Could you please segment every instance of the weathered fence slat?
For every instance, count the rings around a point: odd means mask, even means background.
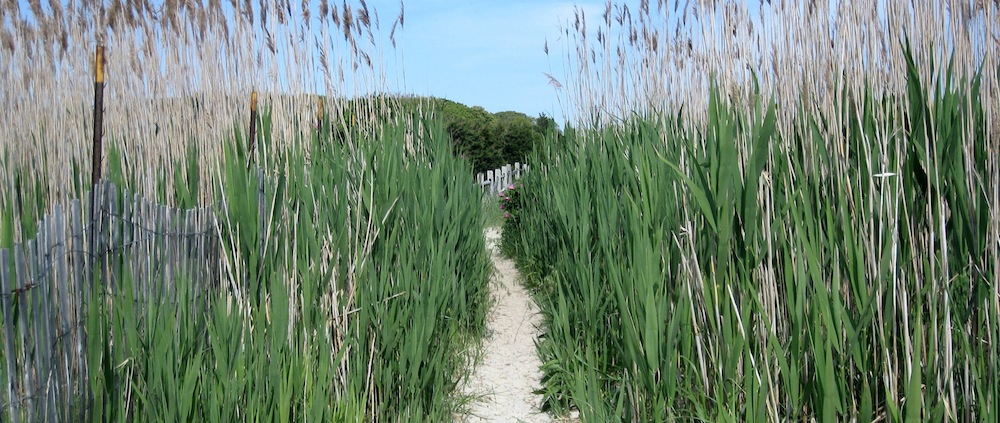
[[[51,272],[49,264],[51,260],[52,235],[49,229],[51,218],[47,216],[40,227],[38,247],[38,252],[33,261],[36,278],[38,278],[39,290],[40,311],[42,327],[42,336],[38,341],[40,346],[42,369],[42,378],[44,380],[45,406],[46,421],[56,421],[56,400],[59,395],[59,390],[53,370],[54,343],[57,339],[52,329],[53,311],[51,304],[53,297]]]
[[[485,194],[491,195],[495,195],[503,191],[517,179],[521,177],[529,170],[529,166],[518,163],[504,165],[500,168],[476,174],[475,180],[479,186],[483,188]]]
[[[151,221],[152,216],[149,210],[149,206],[141,199],[137,199],[134,205],[138,211],[135,215],[137,218],[133,224],[136,235],[136,247],[139,251],[138,256],[142,258],[137,270],[137,281],[142,287],[142,291],[145,298],[149,298],[157,294],[156,293],[147,276],[152,272],[153,261],[151,243],[145,230],[139,222]]]
[[[10,420],[15,423],[19,422],[18,401],[14,390],[17,373],[15,371],[18,367],[15,352],[15,337],[13,328],[15,320],[12,310],[14,279],[11,271],[12,265],[10,250],[4,248],[0,253],[0,288],[3,294],[2,301],[2,307],[4,326],[4,348],[6,367],[6,371],[3,389],[5,394],[4,404],[8,404]]]
[[[209,296],[201,293],[217,287],[222,260],[215,208],[207,207],[185,210],[159,205],[128,190],[120,189],[108,180],[93,186],[94,192],[63,206],[57,205],[39,222],[36,238],[0,251],[0,311],[3,319],[0,331],[4,344],[0,349],[3,378],[0,388],[0,421],[74,421],[86,417],[90,401],[86,332],[84,328],[88,299],[93,298],[94,283],[104,284],[100,289],[121,290],[127,277],[132,281],[136,301],[166,300],[176,303],[178,283],[185,283],[192,288],[188,300],[202,310],[210,305]],[[269,205],[261,194],[261,229]]]
[[[34,384],[33,372],[36,367],[33,362],[29,358],[27,353],[32,340],[27,332],[30,326],[28,312],[29,308],[23,299],[27,299],[29,291],[18,291],[16,296],[18,315],[17,320],[21,343],[20,342],[21,350],[17,353],[20,358],[21,369],[23,370],[23,384],[18,390],[22,396],[33,396],[33,392],[28,391]],[[23,246],[14,245],[13,249],[14,255],[14,272],[16,280],[30,280],[24,267],[24,255]],[[31,407],[26,407],[26,421],[34,421],[33,415]]]
[[[193,287],[195,292],[201,292],[204,282],[194,275],[196,268],[193,257],[193,246],[197,239],[201,238],[199,231],[200,227],[195,225],[195,218],[198,213],[197,209],[183,211],[183,218],[179,220],[179,232],[186,234],[182,239],[182,243],[179,243],[179,255],[182,260],[182,273]],[[192,296],[192,298],[196,298],[200,296]]]
[[[117,188],[109,181],[103,181],[103,196],[101,204],[101,208],[102,212],[100,216],[101,228],[100,234],[103,244],[103,248],[98,252],[104,259],[104,278],[109,281],[112,288],[117,290],[121,282],[119,279],[119,273],[116,268],[116,261],[112,259],[113,246],[115,245],[115,237],[116,233],[115,229],[119,214],[118,207]]]
[[[83,210],[83,203],[79,200],[75,200],[70,203],[69,224],[71,235],[71,242],[68,246],[73,268],[73,276],[68,278],[73,283],[67,287],[67,302],[72,312],[70,324],[73,328],[71,337],[73,349],[70,354],[75,353],[71,369],[77,371],[76,378],[76,383],[81,391],[73,393],[82,396],[89,377],[85,354],[86,337],[81,327],[84,315],[84,311],[82,305],[89,294],[84,277],[83,266],[86,260],[86,241],[82,222]]]
[[[172,282],[173,278],[172,269],[168,260],[168,247],[165,239],[153,236],[160,230],[158,222],[164,222],[168,219],[167,211],[165,206],[156,206],[156,218],[150,230],[150,238],[155,240],[156,250],[156,257],[158,261],[158,274],[165,275],[156,282],[164,286],[163,291],[166,296],[173,296],[175,292],[174,287]]]
[[[57,367],[57,387],[59,391],[59,404],[71,401],[75,393],[69,360],[72,356],[71,349],[73,338],[71,334],[75,329],[71,322],[67,322],[67,316],[73,317],[74,311],[67,306],[67,287],[70,282],[67,276],[66,267],[67,261],[66,246],[68,241],[65,233],[66,222],[61,205],[56,205],[53,210],[52,217],[50,221],[50,230],[54,240],[51,247],[52,261],[52,276],[49,282],[54,293],[52,303],[57,312],[51,313],[53,323],[55,328],[56,346],[53,357]],[[59,420],[68,421],[73,420],[69,409],[63,409]]]
[[[120,219],[114,224],[122,229],[120,229],[119,239],[116,239],[121,250],[131,252],[136,250],[135,241],[135,221],[137,220],[135,203],[136,195],[129,190],[122,190]],[[138,266],[139,260],[135,254],[126,254],[120,261],[123,273],[128,274],[131,279],[133,286],[133,291],[137,297],[143,296],[143,285],[142,281],[138,276],[140,271]]]

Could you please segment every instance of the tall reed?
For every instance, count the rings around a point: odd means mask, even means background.
[[[1000,415],[1000,390],[991,380],[997,369],[1000,305],[998,238],[1000,180],[993,156],[997,155],[997,6],[991,3],[945,2],[771,2],[750,8],[744,1],[702,2],[685,9],[644,2],[608,6],[594,42],[582,9],[571,27],[569,60],[576,72],[562,83],[582,131],[568,132],[566,146],[553,143],[535,159],[543,165],[524,179],[520,233],[504,234],[522,240],[520,263],[529,275],[549,323],[542,343],[545,403],[555,408],[579,407],[584,421],[749,420],[934,420],[989,421]]]
[[[91,300],[88,324],[93,391],[92,418],[96,421],[144,419],[230,421],[438,421],[450,419],[458,404],[453,394],[465,364],[463,352],[482,333],[487,303],[487,283],[491,268],[481,231],[481,192],[472,182],[470,164],[452,156],[448,137],[442,127],[412,116],[386,125],[378,141],[342,146],[329,132],[300,141],[312,146],[292,148],[271,161],[275,176],[266,177],[262,192],[255,172],[245,170],[247,152],[228,148],[221,181],[225,285],[207,294],[180,290],[176,298],[159,299],[137,298],[127,283],[115,290],[95,290],[108,301]],[[208,295],[207,306],[191,305],[190,295]],[[271,134],[264,133],[263,145],[271,143]],[[261,217],[259,200],[267,206]]]
[[[0,9],[0,85],[0,182],[0,248],[33,237],[32,225],[51,203],[83,195],[89,183],[91,58],[95,43],[106,47],[105,176],[145,196],[186,208],[205,203],[216,206],[223,257],[216,259],[224,272],[221,281],[171,281],[177,293],[156,298],[136,292],[124,268],[115,285],[96,280],[84,314],[91,393],[71,407],[92,421],[399,421],[450,420],[465,346],[483,332],[490,266],[482,235],[482,194],[473,182],[470,164],[453,156],[447,132],[418,104],[416,112],[404,110],[385,91],[391,54],[382,50],[404,24],[401,9],[386,37],[376,12],[364,3],[305,2],[296,10],[289,1],[231,2],[120,2],[116,0],[38,3],[23,11],[15,1]],[[246,132],[250,92],[261,92],[259,129],[251,152]],[[19,417],[34,415],[22,405]]]
[[[0,85],[5,87],[0,96],[0,185],[6,194],[0,197],[0,210],[9,210],[17,221],[34,221],[53,202],[78,197],[90,184],[91,125],[95,45],[106,48],[105,144],[116,148],[137,185],[130,188],[153,197],[161,170],[183,158],[191,145],[199,152],[198,170],[203,184],[201,202],[209,200],[211,176],[219,172],[224,143],[230,141],[234,123],[246,128],[250,94],[255,89],[279,118],[273,121],[277,141],[271,148],[281,150],[297,135],[309,132],[316,115],[315,94],[329,97],[326,109],[336,121],[349,99],[387,88],[392,54],[382,51],[403,21],[402,8],[392,21],[393,33],[386,36],[374,10],[362,3],[304,2],[300,8],[281,0],[192,2],[171,0],[158,4],[146,1],[90,0],[67,2],[34,0],[22,9],[19,2],[6,2],[0,13]],[[374,128],[372,120],[387,109],[388,96],[367,104],[356,123]],[[16,224],[14,238],[20,240],[29,237]],[[165,189],[171,190],[174,182],[167,178]]]

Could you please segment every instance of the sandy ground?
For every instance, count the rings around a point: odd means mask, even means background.
[[[540,363],[536,353],[534,342],[540,332],[538,328],[542,319],[537,307],[526,290],[518,282],[519,275],[513,262],[499,255],[498,246],[501,231],[488,228],[485,233],[488,248],[493,252],[493,260],[497,271],[492,288],[495,304],[488,319],[487,338],[484,342],[482,358],[463,386],[463,393],[476,398],[469,408],[469,413],[461,420],[467,422],[551,422],[550,416],[537,410],[542,398],[532,392],[539,388],[542,374],[539,370]]]

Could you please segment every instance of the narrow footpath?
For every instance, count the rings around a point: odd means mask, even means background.
[[[475,398],[463,420],[467,422],[551,422],[549,416],[537,409],[542,397],[532,392],[540,387],[541,371],[534,344],[543,318],[528,292],[519,283],[519,274],[512,261],[500,255],[499,251],[500,230],[491,228],[485,231],[487,247],[491,250],[496,272],[491,288],[495,303],[487,322],[487,338],[484,342],[482,356],[475,369],[463,386],[463,393]]]

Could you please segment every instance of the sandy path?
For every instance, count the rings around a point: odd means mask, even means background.
[[[513,262],[499,255],[498,248],[500,233],[498,229],[486,229],[485,234],[488,248],[493,252],[493,259],[497,272],[492,288],[495,304],[488,319],[487,336],[483,348],[483,356],[472,374],[463,386],[463,393],[476,398],[463,422],[550,422],[549,416],[537,409],[542,398],[532,392],[540,387],[541,372],[534,342],[539,333],[538,327],[542,318],[529,294],[518,282],[519,275]]]

